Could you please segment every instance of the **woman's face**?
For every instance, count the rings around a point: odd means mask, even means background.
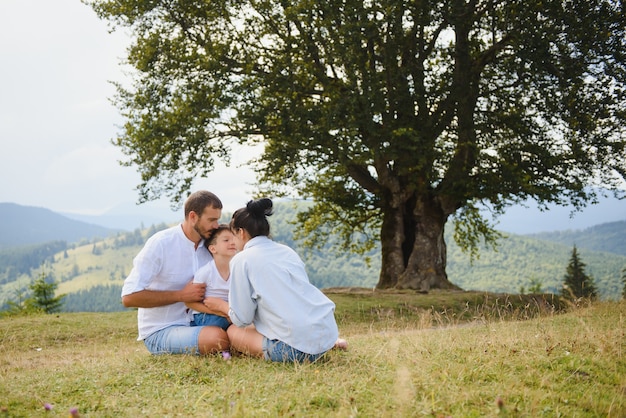
[[[214,243],[209,246],[209,249],[214,256],[225,256],[231,258],[235,255],[238,250],[235,240],[235,235],[231,231],[227,230],[222,230],[215,238]]]
[[[243,250],[244,246],[247,241],[245,238],[246,238],[246,233],[244,229],[243,228],[239,228],[234,231],[234,240],[236,248],[239,251]]]

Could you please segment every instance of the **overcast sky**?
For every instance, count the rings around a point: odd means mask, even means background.
[[[124,57],[128,39],[123,33],[110,33],[106,22],[99,20],[91,8],[76,0],[0,0],[0,84],[0,201],[47,208],[59,212],[70,212],[82,214],[100,214],[117,207],[135,205],[138,195],[135,189],[140,180],[135,167],[121,167],[118,162],[125,157],[111,143],[123,121],[117,110],[109,101],[115,93],[110,81],[125,81],[120,61]],[[544,230],[542,225],[532,229],[529,224],[540,225],[542,220],[557,229],[577,229],[600,223],[626,219],[626,203],[613,201],[610,211],[601,205],[567,220],[568,209],[541,215],[537,210],[514,209],[503,220],[504,230],[515,232],[514,224],[526,224],[525,231]],[[223,200],[226,210],[231,211],[243,205],[251,196],[254,175],[239,163],[238,167],[220,169],[206,179],[200,179],[193,189],[206,188],[216,193]],[[167,209],[169,202],[162,201],[156,205]],[[245,161],[245,156],[239,156],[239,162]],[[141,206],[140,210],[151,208]]]
[[[120,63],[129,40],[123,33],[110,33],[106,22],[100,20],[91,8],[76,0],[0,0],[0,81],[2,85],[0,95],[0,201],[47,208],[59,212],[99,214],[117,206],[136,204],[138,195],[135,189],[140,180],[135,167],[121,167],[117,161],[126,158],[111,142],[123,121],[117,110],[109,101],[115,93],[110,81],[124,81],[124,75]],[[199,180],[195,188],[205,188],[217,193],[228,210],[234,210],[249,201],[254,176],[250,170],[240,167],[220,170],[207,179]],[[159,206],[168,207],[169,202],[163,200]]]

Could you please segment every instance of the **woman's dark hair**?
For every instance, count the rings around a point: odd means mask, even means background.
[[[241,228],[245,229],[252,239],[257,236],[269,236],[270,232],[270,226],[266,216],[272,216],[272,201],[268,198],[259,198],[261,199],[252,200],[248,202],[245,208],[240,208],[234,212],[230,224],[231,230],[235,231]]]
[[[216,241],[216,240],[220,233],[226,230],[230,231],[230,225],[228,224],[223,223],[218,225],[218,228],[211,231],[207,239],[205,239],[204,244],[207,248],[207,250],[210,245],[214,245]]]

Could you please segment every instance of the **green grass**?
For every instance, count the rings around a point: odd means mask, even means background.
[[[602,302],[557,313],[538,298],[460,292],[427,294],[337,290],[328,294],[336,303],[340,332],[351,344],[348,352],[331,351],[326,362],[318,364],[286,365],[235,356],[228,362],[217,356],[151,356],[136,338],[136,312],[59,314],[0,318],[0,417],[67,416],[70,408],[77,407],[83,417],[185,416],[210,417],[273,417],[278,416],[311,417],[447,417],[626,417],[626,302]],[[50,412],[43,409],[46,402],[54,406]]]

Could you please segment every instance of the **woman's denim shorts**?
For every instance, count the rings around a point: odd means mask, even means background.
[[[326,353],[314,354],[310,354],[302,352],[279,340],[270,340],[266,337],[263,337],[263,341],[262,346],[265,360],[270,360],[276,362],[284,362],[303,363],[308,362],[313,363],[322,357]]]

